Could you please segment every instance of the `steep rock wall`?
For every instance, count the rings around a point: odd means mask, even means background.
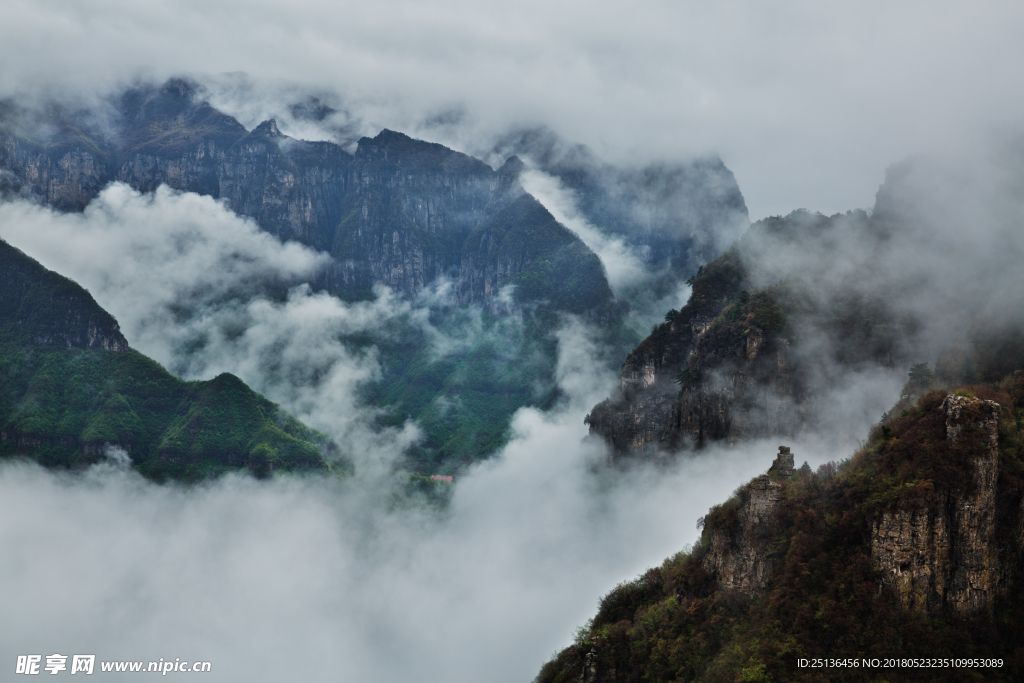
[[[282,134],[272,119],[249,132],[237,121],[199,100],[196,85],[174,78],[158,90],[139,89],[125,93],[118,105],[119,120],[93,131],[74,127],[82,114],[59,112],[52,117],[63,130],[54,136],[49,122],[33,122],[28,114],[0,119],[0,169],[10,172],[19,188],[60,210],[81,210],[110,181],[118,180],[146,193],[161,185],[220,198],[238,214],[252,218],[266,231],[283,240],[295,240],[331,254],[333,260],[312,284],[347,298],[367,298],[378,284],[411,296],[446,278],[459,283],[452,293],[459,303],[494,303],[506,286],[514,283],[522,301],[545,302],[560,310],[576,312],[599,310],[607,313],[612,296],[599,260],[576,235],[562,226],[517,181],[524,164],[513,157],[498,171],[470,156],[389,130],[358,141],[354,156],[334,143],[299,141]]]
[[[800,374],[790,357],[789,343],[774,330],[766,331],[753,320],[730,320],[734,315],[743,316],[742,304],[694,299],[660,327],[625,359],[617,393],[594,408],[588,419],[592,433],[602,436],[619,456],[634,456],[691,447],[722,440],[733,444],[757,438],[798,435],[812,418],[809,407],[804,403]],[[700,297],[699,283],[695,282],[694,297]]]
[[[107,184],[110,175],[109,158],[103,151],[81,141],[70,133],[60,136],[48,147],[18,137],[0,129],[0,167],[11,171],[31,194],[42,199],[46,203],[60,210],[79,211]]]
[[[708,527],[706,553],[702,561],[704,569],[716,578],[720,589],[751,595],[767,586],[775,562],[770,555],[771,536],[775,530],[774,517],[781,501],[785,482],[794,475],[793,456],[788,447],[780,446],[779,452],[768,473],[756,478],[740,491],[742,503],[734,516],[718,520]]]
[[[994,542],[998,475],[998,425],[1000,406],[993,402],[950,394],[940,406],[946,421],[946,438],[952,442],[969,437],[982,439],[986,446],[980,455],[968,459],[969,480],[959,489],[936,492],[927,505],[902,503],[894,510],[885,512],[872,530],[871,549],[873,564],[882,574],[882,585],[896,592],[904,607],[927,613],[946,611],[965,618],[989,612],[998,593],[1001,573]]]

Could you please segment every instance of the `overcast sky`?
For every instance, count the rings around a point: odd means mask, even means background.
[[[1024,110],[1017,71],[1024,62],[1024,4],[912,2],[565,2],[471,3],[294,1],[4,0],[0,34],[0,95],[103,91],[137,77],[191,75],[222,87],[218,101],[250,126],[272,110],[274,97],[295,87],[334,93],[366,123],[431,134],[422,122],[457,111],[465,146],[513,125],[544,124],[622,164],[717,152],[736,173],[753,219],[802,207],[829,212],[871,206],[887,165],[917,151],[949,151],[1015,132]],[[125,657],[210,654],[222,671],[279,681],[300,655],[312,681],[327,667],[351,680],[526,680],[593,610],[598,596],[696,538],[695,517],[770,463],[776,444],[756,444],[723,460],[688,461],[657,481],[626,477],[599,495],[589,474],[595,446],[581,443],[584,415],[615,383],[612,374],[594,375],[587,335],[571,327],[561,332],[559,380],[573,405],[552,415],[521,411],[515,437],[502,455],[461,476],[448,523],[427,529],[416,516],[378,515],[379,508],[323,487],[284,480],[261,484],[230,479],[190,491],[150,486],[102,468],[75,482],[18,465],[0,467],[0,541],[20,550],[0,562],[0,604],[14,605],[0,627],[5,663],[17,652],[118,644]],[[191,282],[228,291],[253,274],[221,266],[222,254],[261,254],[274,246],[211,199],[161,192],[147,199],[115,185],[86,213],[66,216],[20,202],[3,208],[1,236],[89,288],[117,316],[133,345],[174,367],[172,341],[190,330],[158,327],[166,300]],[[309,400],[261,375],[249,361],[280,337],[308,340],[312,324],[342,325],[373,317],[300,290],[264,320],[265,300],[246,303],[253,325],[233,346],[214,347],[207,368],[235,372],[320,427],[317,408],[354,416],[353,393],[375,363],[322,343],[338,382]],[[882,373],[836,389],[850,433],[861,434],[895,398],[899,381]],[[285,275],[310,267],[316,257],[298,248],[259,261]],[[195,233],[207,260],[159,249],[176,230]],[[814,465],[850,451],[793,444]],[[231,98],[228,84],[254,83],[249,106]],[[381,299],[365,306],[376,315],[394,302]],[[234,312],[211,308],[203,324]],[[364,431],[332,431],[350,442]],[[199,538],[206,552],[182,552]],[[960,257],[962,242],[942,252]]]
[[[1024,60],[1024,4],[1017,2],[836,2],[736,0],[613,3],[522,0],[516,3],[299,0],[272,2],[265,0],[6,0],[0,31],[0,93],[29,89],[106,86],[139,74],[160,78],[174,74],[215,75],[240,71],[261,82],[300,84],[339,92],[373,112],[372,122],[398,127],[443,112],[462,111],[468,124],[486,131],[517,123],[542,123],[621,162],[679,158],[695,152],[717,152],[736,173],[754,219],[800,207],[830,212],[870,206],[887,165],[915,152],[964,145],[1013,128],[1024,114],[1024,94],[1017,71]]]

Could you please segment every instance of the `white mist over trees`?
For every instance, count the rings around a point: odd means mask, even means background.
[[[191,488],[153,485],[125,470],[117,458],[74,477],[18,462],[0,464],[0,603],[0,667],[22,652],[95,652],[100,659],[190,658],[213,661],[212,680],[526,681],[591,613],[600,594],[698,538],[694,522],[744,480],[767,469],[777,442],[709,451],[664,470],[604,471],[605,447],[587,439],[583,417],[616,383],[585,325],[567,316],[558,331],[557,381],[566,398],[554,412],[522,409],[513,420],[513,439],[495,456],[458,476],[450,507],[440,515],[394,505],[388,469],[419,436],[415,423],[380,430],[358,391],[382,371],[376,349],[345,346],[338,336],[387,333],[391,324],[412,325],[428,336],[438,357],[474,342],[478,324],[440,332],[429,323],[431,297],[444,298],[444,283],[411,301],[379,288],[368,302],[348,303],[294,284],[319,267],[323,256],[297,244],[282,244],[208,198],[161,189],[147,196],[115,183],[79,215],[62,215],[17,196],[0,204],[0,236],[83,286],[118,319],[130,343],[188,379],[229,371],[335,439],[358,466],[348,481],[281,478],[262,483],[234,476]],[[1014,4],[892,3],[646,3],[636,6],[530,3],[487,8],[463,3],[207,3],[148,5],[123,0],[52,3],[11,0],[0,28],[0,97],[102,104],[104,95],[139,77],[194,76],[215,104],[250,128],[272,116],[292,136],[350,143],[385,126],[485,157],[511,128],[542,125],[632,168],[717,152],[736,173],[753,218],[804,207],[829,213],[870,206],[886,166],[920,150],[939,150],[947,160],[893,167],[901,197],[877,205],[911,212],[922,231],[895,235],[874,258],[858,242],[846,245],[848,271],[805,244],[766,245],[765,281],[786,268],[883,293],[927,322],[919,360],[931,361],[975,313],[1020,316],[1021,172],[1017,127],[1024,111],[1024,91],[1011,85],[1024,58],[1024,10]],[[891,405],[903,376],[867,371],[834,379],[829,427],[856,436]],[[615,288],[644,287],[646,275],[622,242],[589,234],[582,221],[574,227],[601,257]],[[571,199],[551,177],[535,172],[526,183],[570,228],[578,217]],[[812,466],[848,456],[856,444],[810,439],[791,448]]]

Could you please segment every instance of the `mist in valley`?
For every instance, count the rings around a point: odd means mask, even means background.
[[[208,379],[227,371],[336,441],[350,470],[346,476],[225,477],[195,485],[155,484],[134,473],[119,450],[81,472],[49,471],[27,461],[0,461],[0,574],[0,667],[24,653],[95,653],[98,660],[209,660],[212,680],[528,681],[595,611],[600,596],[698,540],[697,519],[770,464],[780,443],[812,467],[850,457],[901,394],[909,362],[934,363],[948,346],[965,343],[981,321],[1020,324],[1024,241],[1024,150],[1018,130],[1024,96],[1007,86],[1021,57],[1021,10],[1004,3],[973,9],[905,3],[869,3],[826,11],[807,2],[782,3],[775,11],[746,3],[684,8],[654,1],[630,12],[607,6],[536,6],[485,10],[456,3],[335,8],[318,2],[250,7],[224,1],[190,12],[124,2],[38,3],[15,0],[0,31],[0,97],[36,112],[46,102],[94,111],[96,126],[107,126],[111,92],[185,74],[212,104],[251,128],[271,117],[291,137],[353,145],[387,126],[501,165],[517,131],[551,130],[565,151],[577,143],[627,173],[720,155],[738,181],[746,204],[733,221],[709,226],[672,206],[704,263],[733,246],[746,256],[756,286],[798,285],[808,307],[827,310],[839,295],[884,302],[899,328],[899,362],[836,364],[840,342],[820,318],[794,321],[820,416],[819,427],[800,435],[685,452],[667,462],[617,461],[583,422],[592,407],[615,392],[622,355],[591,320],[562,314],[554,331],[556,400],[547,410],[527,406],[514,413],[508,443],[488,458],[457,469],[445,507],[408,497],[406,459],[424,440],[422,426],[366,399],[388,369],[384,345],[414,335],[436,360],[476,347],[494,348],[496,365],[515,359],[524,326],[514,314],[494,324],[477,305],[440,326],[435,312],[453,309],[452,282],[441,279],[411,298],[378,286],[365,301],[345,301],[310,286],[329,256],[296,242],[281,242],[215,199],[162,187],[149,194],[112,182],[80,213],[61,213],[42,205],[0,174],[0,238],[84,287],[117,319],[130,345],[185,379]],[[599,256],[614,295],[631,303],[626,324],[639,339],[690,296],[687,278],[586,217],[577,194],[538,156],[525,152],[523,187]],[[808,208],[790,219],[805,232],[745,232],[750,221]],[[43,32],[64,46],[60,51],[35,46]]]
[[[214,661],[215,678],[261,680],[341,675],[371,679],[524,680],[590,616],[600,595],[698,539],[697,518],[771,463],[777,442],[760,442],[681,458],[671,466],[609,468],[606,447],[588,436],[583,417],[616,383],[614,367],[601,362],[600,334],[581,319],[565,316],[558,332],[556,378],[564,398],[555,410],[521,409],[514,418],[511,441],[498,454],[458,474],[446,509],[393,504],[402,493],[402,475],[391,469],[420,435],[416,423],[383,430],[373,422],[380,408],[361,402],[359,388],[379,376],[382,359],[373,348],[345,343],[355,334],[387,336],[392,325],[419,326],[440,355],[485,333],[470,323],[449,336],[430,325],[429,308],[444,286],[407,301],[381,287],[372,301],[349,303],[289,282],[318,268],[320,255],[294,243],[282,244],[213,200],[164,188],[148,196],[115,183],[80,214],[62,214],[24,200],[0,204],[0,236],[86,287],[119,321],[132,345],[188,379],[232,372],[305,421],[331,435],[356,466],[350,478],[284,477],[262,482],[235,475],[192,487],[145,482],[115,457],[80,474],[51,472],[26,463],[6,463],[0,472],[5,507],[1,537],[19,552],[5,556],[2,584],[16,619],[4,620],[2,639],[12,650],[95,651],[101,659],[148,659],[179,657]],[[850,432],[862,432],[899,386],[887,377],[855,384]],[[812,467],[850,454],[813,441],[790,444]]]

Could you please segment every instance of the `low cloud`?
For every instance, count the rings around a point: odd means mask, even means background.
[[[373,347],[350,347],[340,340],[356,331],[387,335],[391,324],[420,325],[441,354],[460,345],[429,325],[424,302],[398,300],[382,288],[371,301],[350,304],[290,283],[316,270],[323,257],[299,245],[282,245],[210,199],[163,190],[147,197],[113,184],[82,215],[62,215],[22,201],[0,205],[0,235],[48,266],[76,279],[122,322],[130,343],[186,376],[207,377],[228,369],[338,439],[363,465],[354,479],[282,478],[261,482],[235,475],[192,488],[142,481],[115,453],[83,474],[69,475],[10,461],[0,464],[0,544],[13,550],[0,558],[0,598],[8,615],[0,625],[1,658],[9,662],[19,653],[95,653],[100,660],[202,659],[213,662],[212,680],[234,680],[525,681],[593,613],[600,595],[697,539],[696,519],[740,484],[769,467],[778,443],[757,442],[732,450],[709,450],[667,468],[608,469],[605,446],[587,438],[583,417],[617,382],[600,358],[599,335],[580,320],[567,316],[559,327],[556,376],[565,398],[554,412],[520,409],[513,421],[511,442],[497,455],[458,476],[450,506],[441,513],[395,506],[381,473],[416,437],[416,425],[382,432],[370,427],[375,410],[358,402],[358,388],[381,370]],[[850,454],[850,445],[791,443],[812,466]]]
[[[385,127],[445,136],[443,122],[458,119],[459,138],[468,142],[522,125],[549,125],[565,138],[587,144],[604,158],[632,163],[718,153],[736,173],[754,219],[801,206],[830,213],[869,205],[881,171],[894,159],[929,148],[968,146],[998,128],[1020,124],[1024,95],[1013,83],[1024,54],[1019,36],[1024,14],[1018,3],[930,3],[870,1],[827,6],[810,1],[689,3],[651,0],[639,4],[522,2],[511,4],[393,0],[362,4],[299,0],[286,6],[264,1],[212,0],[162,5],[124,0],[82,0],[73,3],[8,0],[0,33],[0,96],[31,91],[62,95],[111,89],[141,77],[195,76],[218,86],[218,101],[251,126],[263,117],[281,115],[279,95],[319,96],[345,115],[330,122],[347,137]],[[241,84],[265,105],[231,95],[229,81]]]
[[[538,170],[528,170],[521,174],[520,180],[526,190],[545,206],[559,222],[574,232],[601,260],[610,286],[617,297],[625,299],[633,305],[629,321],[641,334],[645,334],[652,324],[662,322],[666,311],[682,307],[690,296],[690,287],[681,281],[667,296],[656,298],[651,297],[651,285],[667,277],[664,265],[654,269],[645,262],[639,248],[629,245],[621,236],[607,235],[595,226],[578,210],[578,198],[555,177]]]
[[[614,378],[595,378],[587,364],[587,330],[577,323],[562,331],[560,377],[571,398],[565,411],[546,414],[524,408],[513,421],[514,438],[498,457],[476,466],[458,480],[450,508],[440,516],[407,509],[389,509],[381,498],[354,483],[319,479],[279,479],[263,482],[232,476],[199,487],[156,486],[109,462],[74,477],[10,462],[0,465],[0,542],[13,551],[0,558],[0,596],[8,616],[0,625],[3,659],[26,653],[95,653],[99,660],[205,659],[214,663],[210,680],[236,680],[511,681],[529,681],[552,652],[568,643],[574,628],[592,616],[599,596],[697,539],[696,520],[740,483],[768,468],[775,450],[773,442],[682,461],[668,470],[594,471],[606,456],[601,446],[584,439],[583,411]],[[809,458],[814,465],[833,456],[794,446],[798,459]]]

